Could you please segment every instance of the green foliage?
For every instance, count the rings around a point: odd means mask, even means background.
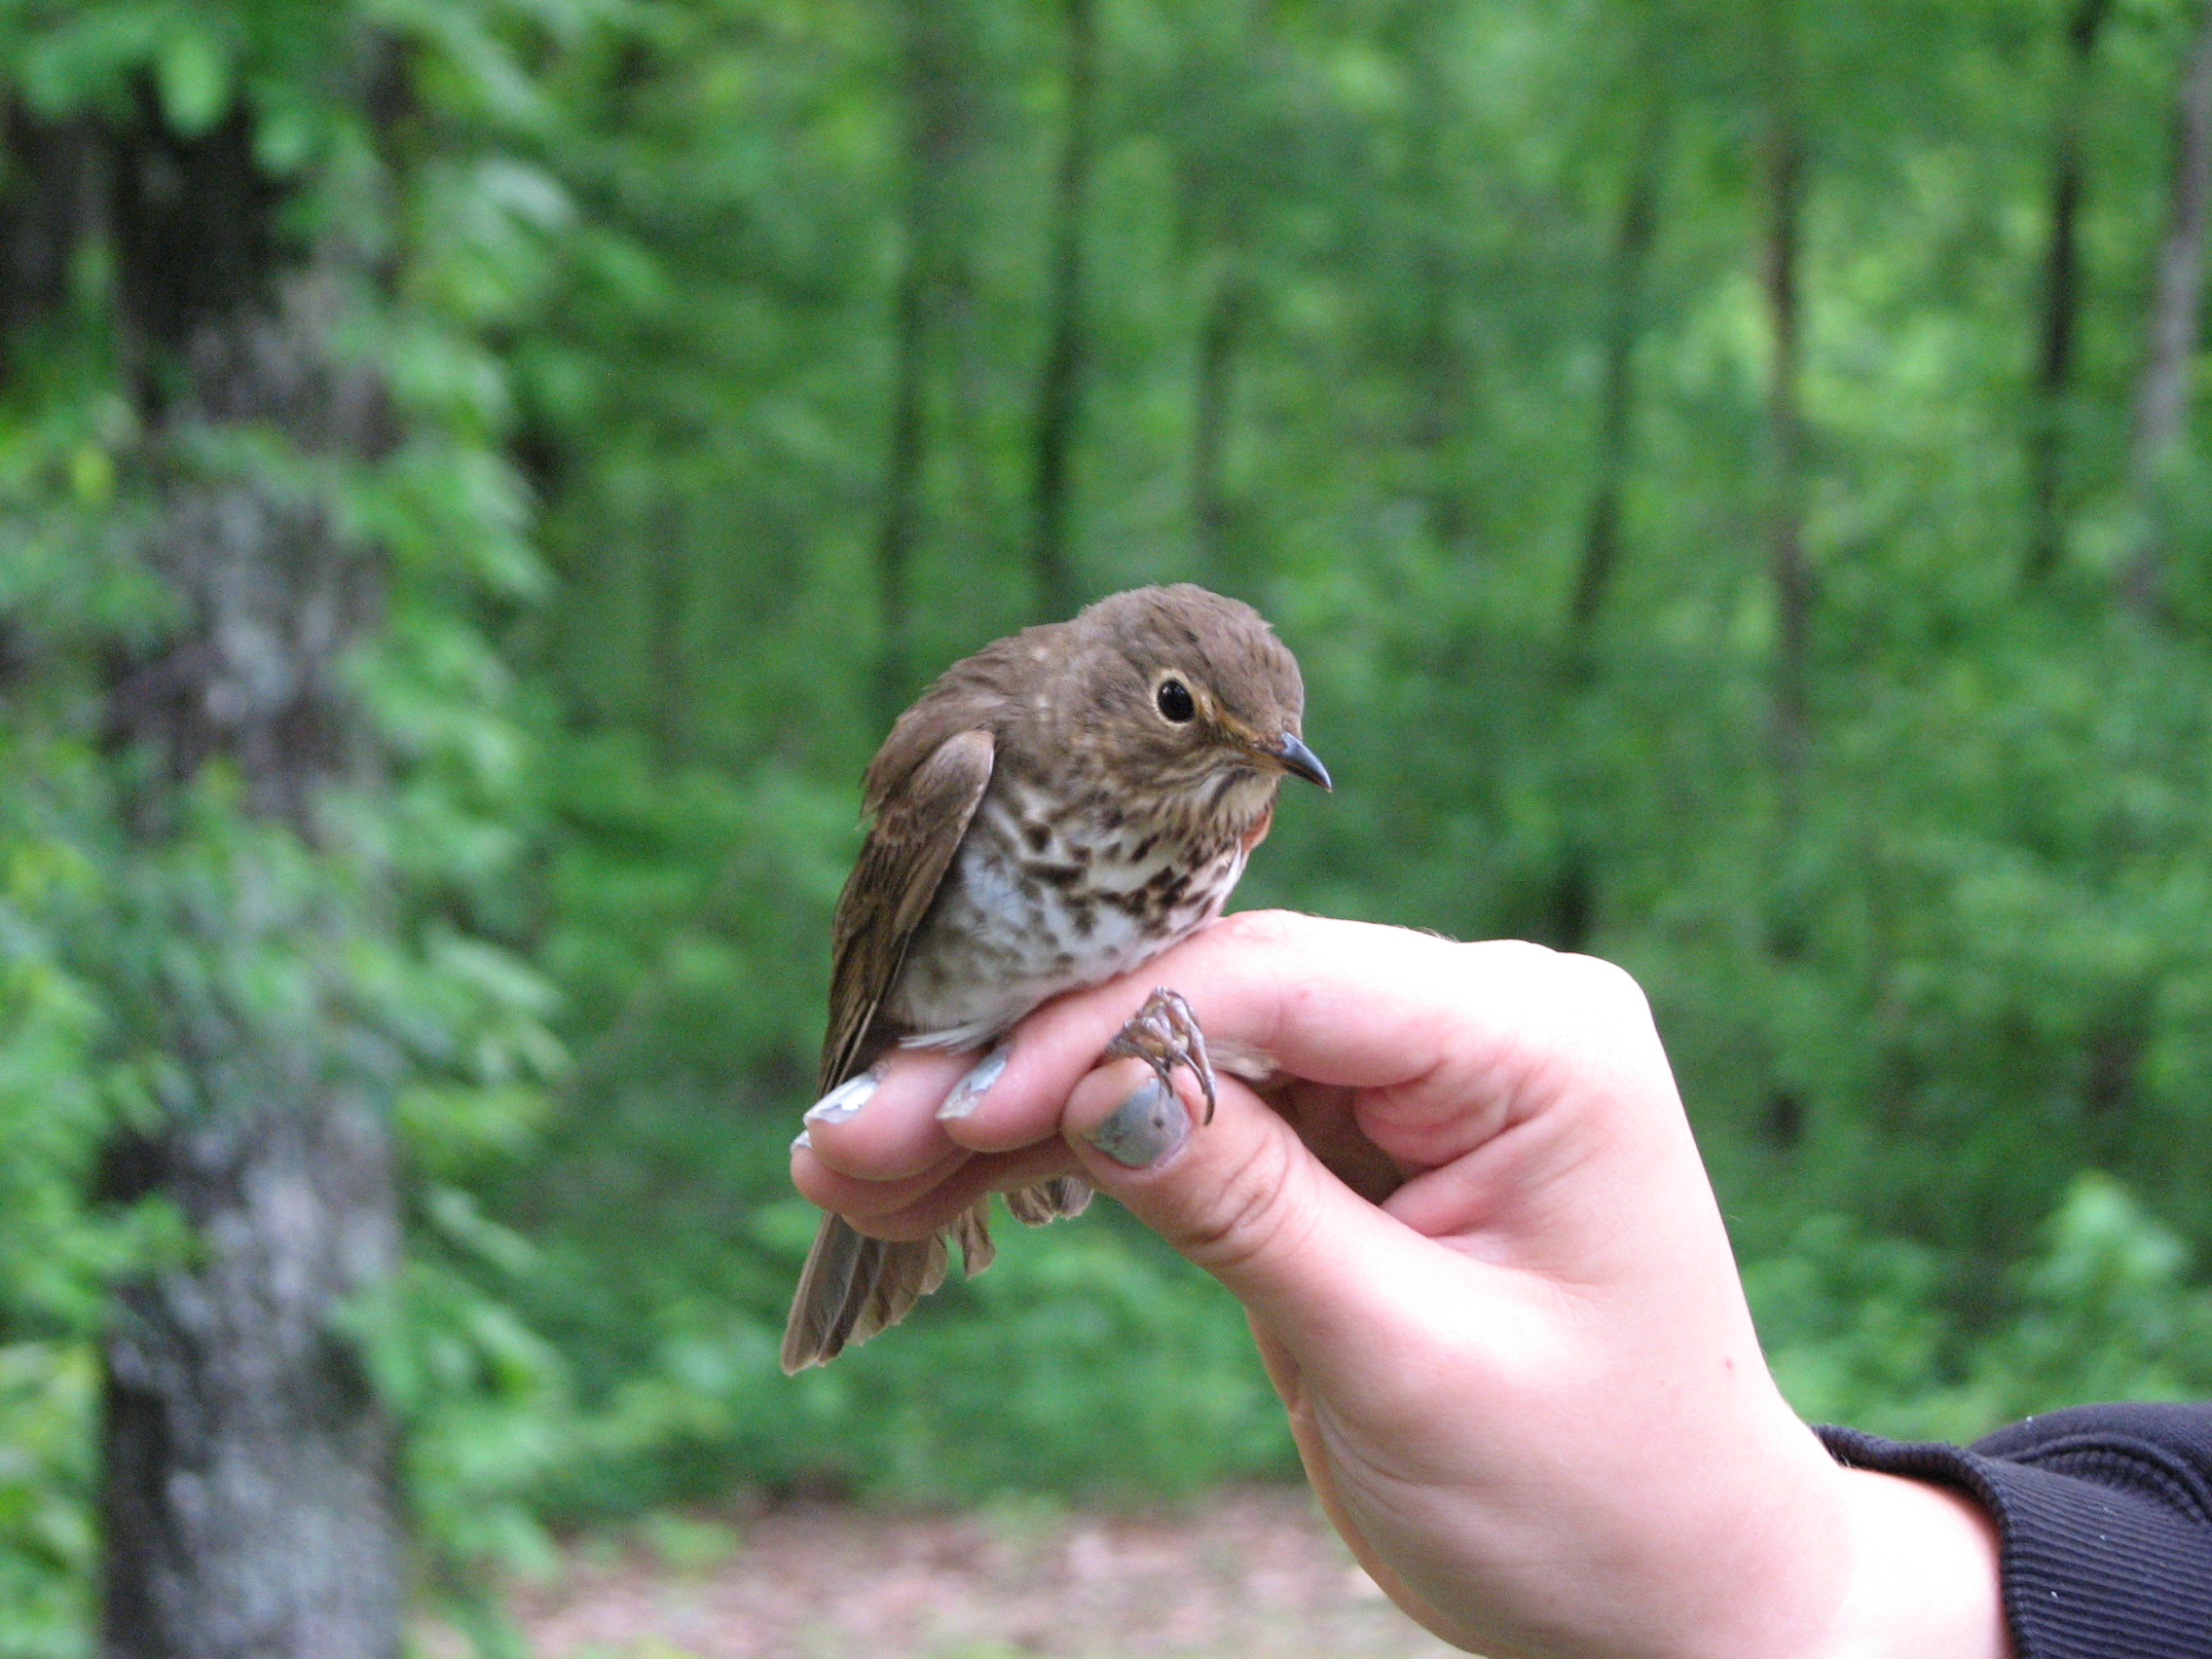
[[[773,1366],[781,1335],[781,1307],[702,1309],[663,1333],[590,1430],[566,1500],[602,1511],[649,1496],[711,1495],[742,1481],[927,1502],[1038,1492],[1123,1497],[1193,1492],[1223,1481],[1294,1474],[1297,1458],[1234,1302],[1126,1224],[1033,1233],[1002,1220],[1002,1256],[988,1274],[947,1290],[912,1321],[905,1343],[857,1349],[850,1360],[787,1382]],[[751,1230],[779,1266],[795,1272],[817,1220],[812,1208],[790,1198],[757,1208]]]
[[[94,1337],[113,1278],[181,1246],[171,1218],[95,1202],[99,1148],[175,1098],[144,1003],[196,985],[234,1037],[358,1035],[346,1056],[404,1141],[405,1268],[346,1318],[411,1438],[406,1476],[430,1583],[496,1647],[483,1569],[540,1557],[543,1522],[748,1485],[914,1497],[1167,1489],[1293,1466],[1233,1306],[1116,1217],[1009,1238],[1000,1266],[824,1374],[782,1380],[772,1352],[808,1216],[788,1195],[785,1147],[812,1086],[829,916],[855,840],[856,778],[893,705],[940,663],[1034,617],[1038,419],[1070,104],[1062,11],[972,0],[111,0],[0,4],[0,89],[41,123],[146,107],[182,139],[243,120],[300,242],[342,231],[376,276],[336,301],[339,349],[390,397],[390,444],[344,465],[255,429],[155,458],[113,321],[116,259],[94,239],[35,322],[9,325],[0,408],[0,1651],[70,1652],[87,1595]],[[1098,0],[1070,553],[1083,591],[1191,576],[1253,598],[1300,653],[1335,797],[1288,801],[1243,898],[1472,935],[1529,935],[1623,960],[1652,993],[1786,1386],[1804,1411],[1896,1432],[1960,1434],[2075,1398],[2203,1393],[2212,1345],[2196,1270],[2212,1243],[2212,671],[2204,431],[2144,474],[2130,452],[2174,81],[2195,12],[2174,0],[2116,5],[2076,87],[2060,0],[1862,0],[1843,6],[1466,0],[1359,8]],[[103,740],[110,660],[174,626],[177,605],[139,557],[166,464],[318,503],[386,572],[381,628],[349,673],[374,719],[380,772],[325,810],[319,848],[247,821],[215,772],[163,862],[117,832],[133,764]],[[2066,387],[2045,392],[2055,154],[2063,107],[2080,109],[2079,306]],[[1777,420],[1774,139],[1796,140],[1797,372]],[[2148,529],[2172,549],[2163,615],[2118,603],[2116,572]],[[2036,579],[2038,443],[2055,433],[2056,567]],[[1801,636],[1774,579],[1787,528],[1809,570]],[[374,111],[347,66],[373,37],[394,80]],[[913,466],[892,463],[902,375],[921,419]]]
[[[1924,1247],[1865,1235],[1839,1216],[1809,1221],[1788,1251],[1752,1266],[1747,1283],[1776,1375],[1792,1403],[1811,1420],[1841,1421],[1904,1438],[1970,1439],[2015,1419],[2068,1405],[2121,1399],[2194,1399],[2212,1391],[2212,1295],[2195,1276],[2182,1242],[2109,1176],[2090,1170],[2076,1179],[2046,1225],[2042,1249],[2013,1272],[2006,1317],[1991,1330],[1964,1329],[1942,1295],[1938,1259]]]
[[[1296,1456],[1237,1309],[1223,1292],[1115,1217],[1089,1227],[1036,1233],[1002,1225],[1002,1259],[940,1315],[919,1324],[904,1352],[882,1344],[803,1379],[788,1406],[761,1400],[756,1422],[792,1425],[760,1448],[784,1463],[785,1477],[824,1473],[858,1490],[915,1499],[1032,1491],[1119,1495],[1185,1493],[1227,1480],[1296,1473]],[[788,1204],[761,1211],[757,1230],[794,1268],[812,1232],[812,1215]],[[774,1478],[776,1463],[756,1454],[753,1465]]]
[[[88,1498],[94,1481],[92,1427],[97,1411],[97,1365],[89,1344],[25,1341],[0,1346],[0,1594],[5,1596],[0,1646],[23,1659],[72,1659],[83,1651],[98,1551]]]
[[[1804,1398],[1877,1422],[1986,1422],[1996,1395],[1971,1356],[2004,1348],[2034,1300],[2009,1277],[2083,1167],[2108,1168],[2161,1224],[2212,1238],[2203,1125],[2206,672],[2198,634],[2120,615],[2108,599],[2169,97],[2187,9],[2120,8],[2094,63],[2084,165],[2143,188],[2088,197],[2079,354],[2064,415],[2068,559],[2046,584],[2023,583],[2034,385],[2063,8],[1454,5],[1337,12],[1103,6],[1075,549],[1088,590],[1193,575],[1254,597],[1303,656],[1312,735],[1343,784],[1329,803],[1289,802],[1245,897],[1468,934],[1530,934],[1621,958],[1652,991],[1745,1257],[1806,1299],[1806,1330],[1781,1346]],[[771,1335],[791,1260],[750,1217],[779,1202],[783,1135],[807,1091],[821,956],[894,584],[903,583],[915,671],[1028,618],[1029,491],[1066,44],[1041,15],[972,3],[931,13],[962,50],[940,109],[903,78],[901,13],[725,2],[640,11],[564,58],[541,155],[578,215],[512,357],[556,584],[522,645],[555,788],[546,934],[579,1063],[534,1163],[492,1198],[552,1265],[527,1305],[574,1366],[581,1403],[633,1425],[593,1504],[682,1489],[670,1467],[756,1480],[973,1490],[936,1346],[994,1305],[988,1279],[836,1369],[904,1424],[905,1455],[848,1423],[824,1442],[788,1425],[814,1380],[718,1405]],[[1774,51],[1787,60],[1804,155],[1801,533],[1815,578],[1802,750],[1778,760],[1769,343],[1758,136],[1775,117]],[[908,564],[882,563],[902,262],[927,259],[916,353],[926,428]],[[1618,478],[1620,550],[1592,615],[1577,614],[1599,480]],[[1628,317],[1631,422],[1608,439],[1599,405],[1613,311]],[[1621,217],[1641,170],[1653,176],[1649,244],[1629,287]],[[1042,1455],[1034,1478],[1079,1487],[1100,1475]],[[927,203],[905,186],[917,132],[931,143]]]

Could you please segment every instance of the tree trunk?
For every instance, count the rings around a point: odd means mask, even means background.
[[[2155,614],[2161,608],[2165,554],[2159,496],[2182,446],[2187,422],[2189,371],[2197,346],[2204,280],[2204,245],[2208,215],[2212,213],[2212,0],[2207,0],[2179,92],[2175,121],[2173,182],[2167,233],[2158,251],[2146,356],[2138,390],[2131,470],[2131,495],[2140,529],[2122,576],[2124,599],[2138,613]]]
[[[190,142],[166,132],[149,95],[104,133],[102,220],[115,259],[117,329],[143,424],[158,506],[146,556],[177,604],[172,634],[114,672],[108,709],[112,739],[152,761],[128,808],[136,846],[124,908],[142,930],[114,966],[114,1012],[133,1040],[165,1052],[164,1122],[109,1149],[104,1186],[116,1198],[165,1197],[193,1230],[192,1256],[123,1289],[105,1346],[102,1651],[112,1659],[390,1659],[400,1648],[405,1572],[394,1485],[395,1436],[335,1314],[392,1270],[398,1239],[383,1088],[347,1003],[338,939],[377,907],[353,886],[321,878],[319,799],[330,783],[365,778],[366,732],[344,675],[347,656],[379,620],[380,572],[312,493],[276,486],[228,440],[248,427],[340,463],[388,443],[387,407],[365,376],[337,366],[325,343],[350,278],[344,250],[285,246],[276,187],[259,171],[243,115]],[[235,774],[246,827],[210,838],[184,797],[206,762],[219,759]]]
[[[920,535],[925,387],[928,356],[927,280],[921,249],[911,229],[894,306],[895,361],[890,441],[885,469],[877,556],[880,630],[876,679],[877,722],[887,727],[903,708],[910,694],[910,587],[913,554]]]
[[[1409,377],[1413,407],[1410,439],[1419,466],[1419,491],[1430,535],[1438,548],[1456,553],[1465,541],[1471,514],[1461,459],[1470,402],[1469,366],[1459,317],[1471,289],[1462,246],[1467,207],[1451,164],[1449,137],[1467,124],[1446,60],[1456,49],[1447,13],[1429,7],[1405,13],[1407,31],[1401,46],[1413,97],[1404,190],[1419,214],[1413,260],[1419,317]]]
[[[1037,396],[1032,561],[1040,619],[1056,619],[1071,613],[1079,597],[1070,543],[1071,463],[1086,360],[1083,222],[1091,156],[1096,72],[1096,45],[1092,0],[1066,0],[1068,56],[1066,127],[1053,208],[1048,344]]]
[[[670,502],[660,508],[655,544],[647,549],[648,666],[651,682],[645,688],[647,706],[645,721],[659,764],[670,772],[682,766],[688,751],[690,700],[686,632],[690,583],[687,555],[680,511]]]
[[[331,1091],[306,1074],[296,1048],[241,1070],[237,1052],[192,1056],[196,1068],[230,1072],[220,1122],[178,1128],[110,1159],[113,1193],[160,1192],[188,1219],[202,1249],[198,1263],[123,1289],[106,1347],[101,1520],[105,1550],[100,1651],[111,1659],[390,1659],[399,1652],[404,1602],[403,1545],[395,1509],[395,1438],[348,1346],[330,1329],[337,1307],[389,1271],[397,1248],[385,1121],[367,1102]],[[204,1026],[193,1033],[232,1049],[250,1034]]]
[[[1803,441],[1797,388],[1800,361],[1800,253],[1803,156],[1793,109],[1787,92],[1779,96],[1765,143],[1764,166],[1768,220],[1763,276],[1772,346],[1768,413],[1770,461],[1767,541],[1776,617],[1772,725],[1777,759],[1786,776],[1794,774],[1803,758],[1807,721],[1808,643],[1813,583],[1802,537],[1801,477]]]
[[[1468,536],[1470,511],[1460,447],[1466,424],[1470,392],[1467,354],[1461,342],[1457,313],[1467,286],[1456,258],[1437,231],[1420,256],[1420,278],[1423,295],[1418,387],[1419,411],[1414,436],[1423,469],[1422,491],[1429,532],[1438,547],[1456,554]]]
[[[1192,509],[1199,568],[1208,581],[1227,590],[1235,587],[1235,560],[1226,466],[1233,405],[1235,357],[1242,325],[1246,296],[1236,252],[1229,245],[1212,250],[1197,346],[1192,434],[1191,484]]]
[[[2083,104],[2096,47],[2111,0],[2078,0],[2067,31],[2068,52],[2056,110],[2042,342],[2030,449],[2031,527],[2028,571],[2031,580],[2046,578],[2057,567],[2063,553],[2062,473],[2081,301],[2079,220],[2083,189]]]
[[[913,562],[923,532],[929,378],[937,331],[936,302],[944,255],[946,194],[961,140],[962,110],[943,0],[920,0],[905,13],[905,92],[908,127],[904,189],[904,248],[893,304],[894,365],[889,441],[883,479],[877,555],[880,630],[875,689],[878,720],[887,727],[911,698],[911,586]]]
[[[1597,440],[1596,479],[1570,613],[1570,647],[1577,662],[1583,659],[1618,562],[1621,501],[1629,470],[1634,406],[1634,354],[1640,332],[1644,281],[1656,226],[1661,176],[1663,122],[1654,103],[1645,121],[1628,180],[1613,240],[1609,303],[1605,326]]]

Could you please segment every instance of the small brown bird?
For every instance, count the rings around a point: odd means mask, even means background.
[[[812,1121],[849,1116],[873,1087],[869,1071],[893,1045],[981,1050],[1051,996],[1131,971],[1216,916],[1270,826],[1277,785],[1285,773],[1330,788],[1329,774],[1302,739],[1303,685],[1295,658],[1251,607],[1183,583],[1115,594],[1066,621],[1029,628],[951,666],[898,720],[865,775],[865,805],[872,826],[835,909],[829,1020]],[[942,1280],[953,1238],[972,1276],[991,1260],[986,1196],[940,1237],[903,1243],[867,1238],[835,1215],[824,1217],[793,1300],[781,1356],[787,1373],[820,1363],[896,1322]],[[1213,1099],[1203,1042],[1180,996],[1160,989],[1107,1051],[1190,1068]],[[1064,1177],[1008,1195],[1011,1213],[1028,1225],[1081,1212],[1091,1193],[1080,1179]]]

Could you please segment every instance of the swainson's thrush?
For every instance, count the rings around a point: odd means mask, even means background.
[[[872,825],[835,910],[830,1012],[815,1113],[832,1112],[894,1044],[980,1050],[1052,996],[1131,971],[1217,915],[1270,824],[1279,778],[1288,773],[1329,788],[1328,773],[1302,739],[1303,685],[1295,659],[1251,607],[1187,584],[1118,593],[1064,622],[1029,628],[951,666],[899,719],[865,774],[865,804]],[[823,1362],[897,1321],[942,1280],[953,1238],[972,1275],[992,1256],[986,1196],[941,1236],[903,1243],[866,1237],[833,1214],[823,1219],[793,1300],[781,1355],[787,1373]],[[1179,996],[1161,988],[1107,1050],[1144,1058],[1161,1073],[1181,1062],[1198,1074],[1210,1105],[1213,1082],[1200,1034]],[[1008,1195],[1010,1211],[1030,1225],[1081,1211],[1091,1193],[1078,1178],[1064,1177]]]

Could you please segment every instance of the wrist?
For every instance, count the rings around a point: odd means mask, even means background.
[[[1864,1470],[1840,1469],[1849,1559],[1841,1603],[1827,1641],[1818,1650],[1823,1659],[2012,1659],[2013,1650],[2003,1607],[1999,1534],[1994,1521],[1973,1499],[1950,1488]]]

